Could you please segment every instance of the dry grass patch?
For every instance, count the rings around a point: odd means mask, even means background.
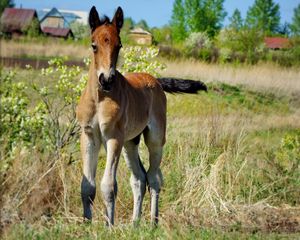
[[[68,43],[52,41],[38,42],[24,42],[12,41],[0,40],[1,50],[1,56],[4,57],[17,57],[15,56],[22,57],[27,56],[34,57],[32,56],[41,57],[62,57],[66,56],[77,59],[82,59],[89,56],[90,52],[88,47],[77,44]]]
[[[251,89],[261,91],[272,91],[281,95],[286,94],[290,95],[295,92],[299,94],[300,90],[300,68],[284,68],[273,65],[262,64],[251,66],[240,65],[236,66],[230,65],[222,65],[208,64],[201,62],[189,60],[181,60],[179,61],[166,61],[167,70],[160,72],[164,76],[169,76],[202,80],[206,82],[218,81],[233,85],[237,85],[241,84],[247,86]]]

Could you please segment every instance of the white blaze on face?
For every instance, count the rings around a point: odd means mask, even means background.
[[[102,72],[105,78],[106,79],[107,79],[111,76],[115,75],[115,68],[111,68],[108,70],[107,70],[103,68],[101,66],[99,70],[97,70],[97,77],[100,78],[100,74],[101,76]]]
[[[103,74],[106,80],[107,78],[108,80],[109,75],[109,71],[101,67],[99,67],[101,68],[97,70],[97,77],[100,78],[100,75]]]

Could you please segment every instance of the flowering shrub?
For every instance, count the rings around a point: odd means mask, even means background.
[[[157,56],[159,52],[158,48],[153,47],[143,48],[139,46],[134,46],[136,47],[130,47],[124,48],[124,50],[120,53],[123,54],[124,60],[124,62],[121,68],[121,72],[123,73],[130,72],[144,72],[157,76],[159,75],[158,70],[162,70],[165,69],[165,65],[155,59]]]

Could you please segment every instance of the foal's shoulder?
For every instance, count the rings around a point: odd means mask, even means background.
[[[151,88],[155,88],[158,84],[158,82],[156,78],[151,75],[147,73],[128,73],[124,75],[125,78],[129,84],[136,88],[146,88],[144,87]]]

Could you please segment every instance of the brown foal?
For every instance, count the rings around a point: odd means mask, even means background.
[[[111,22],[108,18],[100,19],[96,8],[92,7],[89,17],[89,22],[91,29],[91,43],[93,54],[89,72],[89,77],[87,85],[81,96],[77,109],[77,118],[82,128],[81,139],[81,150],[83,161],[83,177],[81,187],[82,200],[85,219],[92,219],[92,206],[96,190],[95,178],[100,145],[104,145],[107,153],[106,165],[101,184],[101,189],[106,209],[107,221],[109,225],[114,224],[114,212],[117,193],[117,169],[122,147],[126,162],[132,173],[130,181],[134,198],[133,221],[137,221],[141,216],[143,198],[148,184],[151,197],[151,222],[158,223],[158,206],[159,194],[163,181],[160,166],[165,139],[166,125],[166,97],[164,91],[173,92],[195,93],[199,90],[206,90],[206,86],[200,82],[165,78],[157,79],[146,73],[132,73],[124,76],[116,70],[116,65],[120,48],[122,47],[119,34],[123,23],[123,10],[118,8]],[[149,168],[146,172],[139,157],[138,147],[141,135],[145,136],[144,140],[149,152]]]

